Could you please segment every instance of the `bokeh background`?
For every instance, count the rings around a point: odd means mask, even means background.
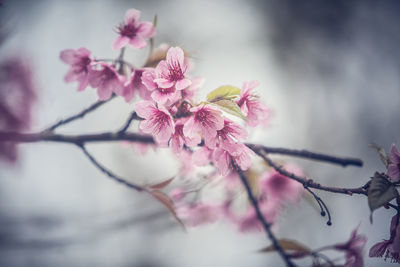
[[[400,144],[400,62],[399,44],[400,6],[399,1],[226,1],[165,1],[159,0],[137,1],[34,1],[4,0],[0,10],[1,21],[10,34],[0,50],[1,59],[13,53],[28,55],[34,64],[35,79],[40,89],[33,130],[40,130],[61,118],[79,111],[96,100],[95,90],[89,89],[77,94],[75,84],[65,84],[62,79],[68,68],[58,59],[59,51],[68,48],[88,47],[98,58],[113,58],[118,55],[110,47],[117,35],[113,29],[122,20],[127,9],[134,8],[142,10],[143,19],[150,20],[158,13],[158,32],[156,43],[164,42],[181,46],[190,51],[196,60],[194,74],[206,77],[202,95],[222,84],[240,85],[246,80],[260,80],[259,93],[275,113],[269,129],[255,131],[249,140],[267,145],[308,149],[337,155],[361,157],[365,162],[364,168],[344,168],[313,162],[289,160],[301,165],[309,176],[324,184],[349,187],[363,185],[376,170],[384,170],[376,153],[367,144],[374,142],[388,149],[392,143]],[[256,253],[258,249],[270,244],[262,233],[241,234],[229,223],[223,222],[192,228],[185,234],[164,208],[147,196],[134,192],[107,179],[72,145],[38,143],[19,146],[21,160],[15,165],[0,164],[0,266],[259,266],[282,266],[279,256]],[[352,230],[360,224],[359,231],[369,236],[366,251],[366,266],[392,266],[381,259],[368,258],[367,253],[371,245],[389,236],[389,223],[394,211],[381,209],[374,213],[374,225],[369,224],[367,198],[359,196],[351,197],[320,193],[328,204],[333,217],[333,225],[329,228],[316,210],[305,201],[287,209],[280,219],[277,236],[297,239],[313,248],[347,240]],[[131,147],[114,144],[97,144],[88,147],[105,165],[121,175],[138,182],[161,180],[175,175],[179,166],[168,151],[151,152],[142,158]],[[96,113],[59,130],[63,133],[89,132],[118,129],[132,108],[121,100],[113,100]],[[139,65],[144,61],[147,53],[130,49],[126,57]]]

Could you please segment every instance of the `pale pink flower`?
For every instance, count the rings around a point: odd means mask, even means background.
[[[223,148],[218,148],[214,150],[213,157],[213,161],[219,171],[220,175],[225,176],[229,173],[232,168],[232,160],[239,166],[241,170],[246,170],[250,168],[251,164],[251,157],[255,153],[245,145],[241,143],[226,143]]]
[[[263,229],[262,224],[257,216],[254,206],[249,206],[249,209],[243,218],[238,221],[239,229],[242,232],[246,232],[255,230],[262,231]],[[275,223],[279,210],[280,206],[277,202],[269,200],[270,201],[259,201],[259,207],[261,212],[266,220],[270,223]]]
[[[395,144],[392,144],[392,145],[389,157],[390,157],[390,163],[388,166],[387,174],[390,178],[392,181],[396,182],[400,180],[400,153],[397,148]]]
[[[95,65],[100,69],[89,69],[89,82],[90,86],[97,89],[98,96],[100,100],[104,101],[110,98],[114,92],[121,92],[123,88],[123,84],[124,80],[117,72],[113,66],[108,64],[104,62],[100,62]]]
[[[66,64],[70,65],[70,69],[64,78],[65,82],[69,83],[70,82],[77,81],[79,85],[78,86],[78,92],[83,90],[88,86],[89,70],[90,70],[92,61],[90,57],[91,52],[87,49],[82,47],[76,50],[70,49],[64,50],[60,52],[60,59]]]
[[[144,118],[144,120],[140,122],[140,129],[145,133],[152,134],[155,139],[158,143],[167,143],[171,136],[175,132],[174,122],[172,117],[168,111],[162,106],[156,107],[154,103],[150,101],[141,101],[136,104],[136,111],[139,117]]]
[[[203,224],[216,222],[219,217],[220,213],[220,209],[221,210],[219,206],[214,206],[209,204],[201,203],[196,203],[194,204],[189,206],[185,206],[178,209],[177,210],[178,216],[186,221],[187,224],[194,227]]]
[[[175,131],[170,141],[170,147],[172,148],[173,152],[177,154],[181,152],[184,144],[185,145],[191,147],[198,145],[201,141],[201,140],[200,136],[195,136],[194,138],[190,138],[190,137],[184,135],[183,131],[184,123],[185,119],[180,119],[175,122]]]
[[[151,98],[156,102],[160,104],[166,104],[168,105],[173,103],[179,100],[180,96],[179,91],[176,90],[174,86],[168,87],[170,88],[165,88],[159,87],[157,83],[154,82],[155,78],[156,80],[156,75],[154,69],[149,69],[144,72],[142,78],[142,82],[149,91],[151,91]]]
[[[367,241],[367,238],[363,235],[359,235],[357,234],[358,226],[351,234],[350,240],[346,242],[347,243],[334,245],[334,248],[338,250],[346,252],[345,253],[345,257],[346,261],[344,265],[344,267],[362,267],[364,266],[363,255],[363,250],[365,245]]]
[[[182,188],[178,187],[178,188],[173,189],[169,194],[173,200],[177,202],[181,200],[185,197],[186,193],[185,192]]]
[[[182,90],[190,86],[192,82],[185,76],[188,66],[184,58],[184,53],[182,49],[178,47],[171,47],[167,53],[166,60],[162,60],[157,66],[155,70],[156,78],[154,81],[162,88],[166,88],[175,87],[176,90]]]
[[[210,149],[205,146],[203,146],[193,152],[193,161],[195,165],[200,166],[204,166],[208,165],[211,161],[212,160],[212,156],[213,150]]]
[[[36,89],[34,84],[30,65],[28,60],[19,56],[15,56],[6,60],[0,64],[0,131],[20,131],[29,129],[31,125],[33,104],[34,104],[36,97]],[[16,143],[10,142],[0,142],[0,158],[3,158],[11,163],[15,162],[17,159],[17,152]]]
[[[302,191],[303,193],[304,188],[302,184],[292,179],[282,175],[273,169],[272,171],[268,171],[263,174],[260,179],[260,188],[262,193],[266,195],[268,199],[273,199],[277,201],[287,201],[292,203],[299,202]],[[290,166],[286,166],[285,169],[290,172],[298,175],[302,174],[300,170],[294,167]]]
[[[240,107],[242,112],[247,118],[247,122],[249,126],[255,127],[261,123],[265,124],[268,120],[270,116],[270,110],[263,104],[259,101],[257,96],[252,93],[253,89],[260,84],[256,81],[252,81],[250,82],[245,82],[242,87],[241,91],[240,98],[237,102],[238,106]]]
[[[369,257],[382,257],[385,253],[385,259],[390,258],[392,263],[393,262],[399,263],[400,261],[400,224],[396,225],[397,220],[397,215],[396,215],[392,217],[390,228],[390,239],[379,242],[373,246],[371,248],[369,252]]]
[[[193,157],[192,153],[186,150],[182,150],[180,153],[176,154],[177,157],[180,163],[179,173],[181,177],[185,178],[193,174],[194,170],[195,170],[195,166],[193,162]]]
[[[156,31],[153,24],[147,21],[139,21],[141,12],[135,9],[130,9],[126,11],[124,23],[123,23],[117,27],[120,35],[113,43],[113,49],[117,50],[122,48],[129,44],[133,47],[139,49],[144,48],[147,44],[146,39],[151,38],[156,34]]]
[[[192,83],[190,86],[180,92],[182,92],[182,98],[188,101],[193,101],[199,89],[204,83],[204,81],[205,79],[201,77],[196,77],[191,79]]]
[[[201,134],[204,139],[206,145],[212,148],[216,141],[215,140],[217,136],[217,131],[222,129],[224,126],[224,120],[220,111],[210,106],[209,107],[203,104],[196,107],[191,108],[190,111],[194,113],[185,124],[183,130],[185,136],[192,138],[196,138],[197,135]]]
[[[207,145],[212,148],[216,147],[216,145],[218,142],[222,148],[227,143],[236,143],[236,141],[243,141],[248,138],[246,137],[248,136],[247,132],[243,127],[236,123],[227,119],[224,119],[224,127],[221,129],[217,131],[217,138],[214,138],[209,141]]]

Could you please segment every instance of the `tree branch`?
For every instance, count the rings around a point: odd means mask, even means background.
[[[123,133],[127,131],[133,120],[144,120],[141,117],[140,118],[134,110],[130,115],[125,123],[118,132],[119,133]]]
[[[245,175],[241,169],[233,162],[232,161],[232,165],[238,174],[241,180],[241,181],[245,188],[249,199],[256,212],[257,216],[257,217],[262,224],[267,236],[271,241],[273,245],[277,252],[278,252],[285,262],[287,266],[293,267],[296,266],[291,260],[289,255],[287,255],[283,249],[274,235],[271,229],[271,224],[267,222],[261,211],[259,207],[258,202],[252,191]]]
[[[128,187],[136,190],[140,192],[145,190],[144,188],[140,186],[127,181],[124,179],[114,174],[110,171],[107,169],[100,163],[87,151],[86,147],[82,144],[78,145],[78,147],[80,147],[83,152],[87,157],[99,170],[105,174],[110,178],[115,181],[124,185]]]
[[[279,166],[268,157],[262,149],[255,149],[252,147],[248,147],[251,149],[258,155],[267,163],[278,172],[283,175],[292,179],[300,183],[305,187],[312,188],[329,192],[344,194],[348,195],[357,194],[367,195],[366,184],[362,187],[354,188],[346,188],[330,187],[322,185],[304,177],[299,176],[287,171],[281,166]]]
[[[347,165],[359,166],[359,167],[363,166],[363,161],[357,158],[347,158],[339,157],[318,153],[313,152],[305,150],[297,150],[293,149],[281,148],[268,147],[260,145],[252,144],[245,144],[254,151],[256,150],[261,151],[261,150],[269,154],[277,154],[286,155],[303,158],[320,161],[327,162],[340,165],[344,167],[349,166]]]
[[[97,101],[91,105],[80,112],[65,119],[63,119],[57,122],[43,131],[44,132],[49,132],[53,131],[57,128],[61,126],[69,123],[78,119],[80,119],[82,118],[89,113],[95,110],[101,106],[108,102],[116,96],[114,94],[111,98],[105,101]]]

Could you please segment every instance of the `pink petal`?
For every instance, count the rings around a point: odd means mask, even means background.
[[[146,42],[143,38],[139,36],[136,36],[131,39],[130,38],[129,44],[133,47],[138,49],[142,49],[142,48],[146,47],[147,43]]]
[[[135,21],[135,22],[139,21],[141,14],[142,13],[138,10],[134,9],[130,9],[126,11],[125,18],[125,24],[129,24],[130,22]]]
[[[75,63],[76,59],[76,54],[75,50],[71,49],[67,49],[60,52],[60,58],[64,63],[71,64]]]
[[[159,87],[164,88],[169,88],[173,86],[174,84],[174,82],[164,78],[158,78],[154,80],[157,84]]]
[[[150,22],[141,22],[138,27],[137,30],[137,34],[144,38],[150,38],[154,36],[156,32],[156,31],[152,23]]]
[[[399,165],[400,161],[400,153],[395,145],[396,144],[392,144],[391,150],[390,153],[390,159],[392,163],[398,163]]]
[[[392,181],[396,182],[400,180],[400,168],[396,165],[398,164],[389,164],[388,167],[387,174],[391,179]]]
[[[145,133],[147,133],[152,134],[155,127],[156,126],[154,122],[150,120],[145,120],[141,122],[140,123],[140,127],[139,125],[140,130],[141,130]]]
[[[80,82],[78,87],[78,91],[81,91],[85,90],[85,89],[88,85],[88,75],[86,75],[80,79],[79,82]]]
[[[370,249],[369,253],[369,257],[381,257],[383,256],[385,251],[386,251],[387,247],[389,244],[389,242],[388,241],[384,241],[376,244],[372,247]]]
[[[99,100],[104,101],[110,98],[113,92],[111,87],[109,86],[100,86],[97,90],[98,95],[99,99]]]
[[[114,42],[112,46],[112,47],[114,50],[118,50],[124,47],[129,43],[130,39],[128,37],[124,36],[119,36]]]
[[[182,49],[178,47],[172,47],[168,50],[166,58],[168,64],[171,65],[176,65],[176,61],[181,66],[185,65],[184,64],[184,53]]]
[[[190,86],[192,82],[188,79],[184,79],[177,81],[175,85],[176,90],[182,90]]]
[[[150,91],[152,91],[157,88],[157,84],[154,82],[155,76],[155,72],[152,70],[146,70],[148,71],[144,71],[141,78],[142,84]]]
[[[147,119],[151,118],[153,116],[156,109],[154,103],[151,101],[141,101],[137,103],[135,107],[135,110],[139,117]]]

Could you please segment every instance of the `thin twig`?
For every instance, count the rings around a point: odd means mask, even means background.
[[[277,252],[278,252],[285,262],[287,266],[293,267],[296,266],[291,260],[289,255],[287,255],[283,249],[274,235],[271,229],[271,224],[267,222],[261,211],[259,207],[258,202],[252,191],[245,175],[241,169],[233,162],[231,163],[238,174],[241,180],[241,181],[245,188],[249,199],[251,201],[252,205],[256,211],[257,217],[262,224],[264,229],[266,232],[267,236],[271,241],[273,245]]]
[[[111,98],[105,101],[97,101],[91,105],[80,112],[65,119],[63,119],[59,121],[53,125],[44,130],[43,132],[49,132],[53,131],[57,128],[61,126],[69,123],[75,120],[83,118],[84,116],[100,107],[101,106],[113,99],[115,95],[114,94]]]
[[[132,112],[128,118],[125,123],[118,132],[119,133],[125,133],[127,131],[133,120],[143,120],[142,118],[138,116],[136,112]]]
[[[323,200],[309,188],[305,186],[304,188],[312,195],[317,202],[321,210],[321,216],[323,216],[324,217],[326,213],[328,216],[327,226],[328,225],[332,225],[330,212]]]
[[[339,157],[318,153],[313,152],[306,150],[300,150],[283,148],[269,147],[260,145],[252,144],[246,144],[250,149],[255,150],[262,150],[268,154],[277,154],[286,155],[303,158],[309,159],[341,165],[341,166],[345,167],[349,165],[358,166],[360,167],[363,166],[363,161],[357,158],[349,158]]]
[[[268,157],[263,150],[261,150],[250,147],[255,153],[261,157],[264,161],[278,172],[283,175],[297,181],[298,182],[309,188],[314,188],[316,189],[334,193],[339,193],[348,195],[357,194],[367,195],[367,189],[366,191],[367,184],[362,187],[354,188],[348,188],[330,187],[322,185],[304,177],[299,176],[287,171],[281,166],[279,166]]]
[[[110,171],[107,169],[100,163],[87,151],[86,147],[82,144],[78,145],[78,147],[80,147],[83,152],[87,157],[96,167],[110,178],[115,181],[124,185],[130,188],[134,189],[138,191],[141,191],[146,190],[140,186],[127,181],[124,179],[114,174]]]

